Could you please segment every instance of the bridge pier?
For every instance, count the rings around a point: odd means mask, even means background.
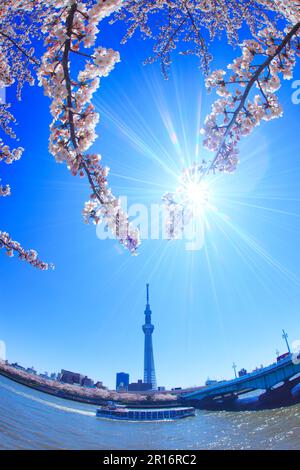
[[[188,401],[184,400],[184,404],[188,404],[198,409],[203,409],[207,410],[218,411],[223,410],[228,411],[236,409],[236,403],[239,397],[235,394],[228,394],[217,397],[208,398],[200,400],[194,399],[189,399]]]
[[[259,396],[259,403],[260,407],[265,408],[271,408],[283,406],[289,406],[295,404],[299,402],[299,398],[292,394],[292,389],[300,383],[300,376],[296,379],[291,381],[287,380],[280,386],[276,388],[272,388],[266,391],[266,392]]]

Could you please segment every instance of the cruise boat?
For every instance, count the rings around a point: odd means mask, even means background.
[[[176,407],[154,408],[128,408],[123,405],[106,405],[97,409],[96,416],[102,418],[118,420],[131,421],[159,421],[180,419],[188,417],[195,416],[195,408],[191,407]]]

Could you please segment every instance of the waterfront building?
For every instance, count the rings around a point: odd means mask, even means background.
[[[149,391],[152,390],[152,384],[150,383],[145,383],[140,379],[135,383],[130,383],[128,386],[128,391],[137,392]]]
[[[128,390],[129,382],[129,374],[124,372],[120,372],[116,374],[116,390],[119,391],[126,391]]]
[[[164,386],[158,386],[157,390],[160,392],[162,392],[166,390],[166,387]]]
[[[42,378],[47,379],[49,380],[50,378],[47,372],[43,372],[45,373],[41,373],[38,375]]]
[[[85,375],[78,373],[62,369],[60,374],[59,375],[58,379],[62,382],[67,383],[72,385],[74,384],[86,387],[93,387],[94,385],[94,381]]]
[[[72,384],[82,385],[82,381],[84,380],[85,376],[79,373],[74,372],[62,369],[60,375],[60,381],[66,383],[73,385]]]
[[[85,387],[93,387],[94,385],[94,381],[86,376],[85,376],[82,381],[81,385]]]
[[[103,389],[107,389],[107,387],[103,386],[103,382],[101,381],[97,381],[95,385],[96,388]]]
[[[150,308],[149,297],[149,283],[146,286],[146,300],[147,300],[145,312],[145,323],[142,328],[145,336],[144,351],[144,384],[151,384],[151,389],[156,390],[157,389],[155,369],[154,362],[153,350],[152,337],[154,326],[151,322],[151,315],[152,313]]]

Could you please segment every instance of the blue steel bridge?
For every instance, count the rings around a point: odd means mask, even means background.
[[[189,403],[198,408],[209,409],[234,409],[242,405],[244,401],[245,406],[250,405],[251,400],[245,398],[241,399],[242,396],[250,392],[261,391],[261,393],[252,403],[253,407],[266,407],[281,406],[295,403],[299,401],[292,392],[296,385],[300,384],[300,355],[296,356],[290,355],[276,363],[271,365],[246,374],[243,376],[232,380],[219,382],[210,386],[200,388],[191,390],[182,390],[178,393],[180,401]]]

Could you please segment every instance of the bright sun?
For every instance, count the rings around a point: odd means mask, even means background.
[[[208,186],[202,182],[198,182],[190,181],[185,185],[184,192],[184,197],[186,200],[186,204],[191,206],[196,209],[204,208],[208,204],[209,194]]]

